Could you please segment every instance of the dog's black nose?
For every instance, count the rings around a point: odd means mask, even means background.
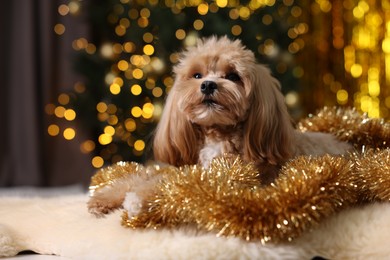
[[[204,81],[204,83],[203,81],[201,85],[200,89],[201,87],[201,92],[206,95],[209,95],[214,93],[214,92],[217,88],[217,84],[213,81]]]

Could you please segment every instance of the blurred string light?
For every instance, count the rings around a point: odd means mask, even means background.
[[[172,42],[179,41],[185,46],[195,45],[197,39],[211,25],[208,17],[219,12],[226,14],[227,35],[245,39],[245,33],[254,34],[257,46],[253,49],[259,55],[275,63],[275,72],[281,75],[291,73],[292,78],[304,80],[310,78],[313,84],[307,84],[311,88],[330,93],[320,100],[314,99],[314,104],[353,104],[371,116],[387,116],[390,105],[389,92],[382,87],[390,80],[390,31],[387,1],[363,0],[317,0],[313,1],[295,0],[252,0],[248,1],[228,0],[205,1],[199,0],[117,0],[105,19],[111,26],[116,40],[109,40],[99,43],[90,42],[87,38],[81,37],[73,40],[72,47],[75,52],[82,53],[107,61],[111,64],[104,77],[105,91],[109,94],[96,101],[94,109],[97,121],[102,125],[96,139],[83,141],[79,149],[84,153],[93,154],[92,163],[95,168],[124,159],[121,153],[120,144],[124,143],[134,156],[141,158],[145,151],[147,144],[146,136],[141,134],[146,129],[147,125],[157,121],[161,114],[164,97],[170,90],[174,81],[171,75],[170,66],[178,61],[178,53],[164,53],[160,47],[160,40],[154,31],[157,26],[154,21],[158,8],[170,10],[170,17],[181,17],[187,24],[178,23],[171,34]],[[48,104],[46,108],[47,113],[70,122],[77,120],[81,112],[71,105],[77,101],[78,95],[88,95],[88,88],[83,82],[76,82],[73,94],[60,94],[57,104]],[[72,0],[65,4],[59,5],[58,12],[61,16],[78,15],[83,9],[83,0]],[[334,58],[341,62],[343,66],[327,67],[320,61],[313,60],[311,49],[320,52],[323,57],[332,58],[331,48],[339,52]],[[47,130],[51,136],[61,136],[71,141],[76,135],[76,130],[72,128],[63,129],[52,123]],[[290,109],[297,109],[302,101],[301,94],[294,90],[289,90],[286,94],[286,102]],[[261,30],[253,31],[247,21],[254,21],[266,31],[286,30],[286,34],[278,37],[270,37]],[[54,32],[59,35],[67,34],[64,24],[59,23],[54,26]],[[125,108],[120,106],[116,100],[130,95],[132,98]],[[358,90],[346,83],[345,76],[357,81]],[[297,54],[303,57],[298,66],[294,60]],[[283,21],[283,29],[276,26],[279,21]],[[260,12],[271,6],[272,12]],[[189,8],[195,13],[190,16],[186,12]],[[386,12],[376,9],[381,5]],[[137,32],[136,36],[129,37],[130,33]],[[284,82],[283,86],[289,86],[288,82]],[[329,23],[323,22],[330,17]],[[173,28],[158,28],[164,30]]]
[[[310,8],[311,12],[304,17],[311,26],[311,32],[305,35],[306,41],[312,44],[302,53],[302,60],[311,60],[311,57],[316,57],[317,64],[309,62],[305,68],[308,73],[306,78],[311,86],[315,85],[318,89],[314,91],[317,102],[324,105],[348,105],[353,106],[372,117],[378,117],[389,118],[390,98],[390,0],[317,0],[315,1],[304,1]]]

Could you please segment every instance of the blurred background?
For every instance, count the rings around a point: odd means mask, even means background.
[[[28,186],[53,187],[77,184],[88,185],[89,179],[97,169],[122,160],[144,162],[151,156],[150,142],[164,104],[164,99],[173,84],[171,68],[177,61],[179,51],[195,43],[197,38],[212,35],[227,35],[233,39],[238,38],[254,52],[260,62],[268,65],[282,84],[282,90],[292,116],[296,121],[324,106],[352,106],[372,117],[389,118],[390,100],[390,0],[259,0],[255,1],[223,0],[208,1],[192,0],[14,0],[0,2],[0,65],[1,94],[0,102],[0,187]]]

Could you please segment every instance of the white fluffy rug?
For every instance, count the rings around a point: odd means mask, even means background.
[[[390,259],[390,204],[374,204],[345,211],[321,224],[319,228],[288,244],[274,245],[270,244],[264,245],[257,242],[247,242],[234,238],[216,237],[215,234],[198,232],[192,227],[170,230],[133,230],[125,228],[120,225],[121,217],[121,210],[109,215],[105,218],[98,219],[90,215],[86,209],[87,194],[71,195],[52,198],[28,198],[0,197],[0,257],[13,256],[22,251],[29,250],[42,254],[50,254],[77,259],[310,259],[316,256],[332,259]]]

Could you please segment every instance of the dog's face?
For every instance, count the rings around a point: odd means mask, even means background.
[[[188,118],[193,123],[203,126],[220,125],[220,126],[233,125],[243,121],[247,118],[247,111],[250,105],[249,94],[251,91],[249,75],[254,64],[254,59],[253,54],[237,43],[229,40],[220,39],[219,41],[208,41],[188,50],[183,56],[179,64],[175,67],[176,79],[174,89],[171,91],[176,91],[179,98],[177,106]]]
[[[290,153],[290,143],[292,128],[283,96],[280,91],[280,85],[276,79],[272,77],[268,68],[256,62],[254,54],[243,46],[239,40],[233,41],[225,37],[220,38],[212,37],[208,39],[200,40],[196,46],[189,48],[183,52],[178,63],[174,68],[175,82],[167,98],[162,116],[156,130],[154,142],[154,151],[155,159],[175,165],[183,165],[197,162],[204,137],[198,126],[203,127],[215,127],[220,130],[229,131],[234,130],[236,125],[242,126],[242,148],[240,152],[247,161],[252,160],[274,164],[287,158]]]

